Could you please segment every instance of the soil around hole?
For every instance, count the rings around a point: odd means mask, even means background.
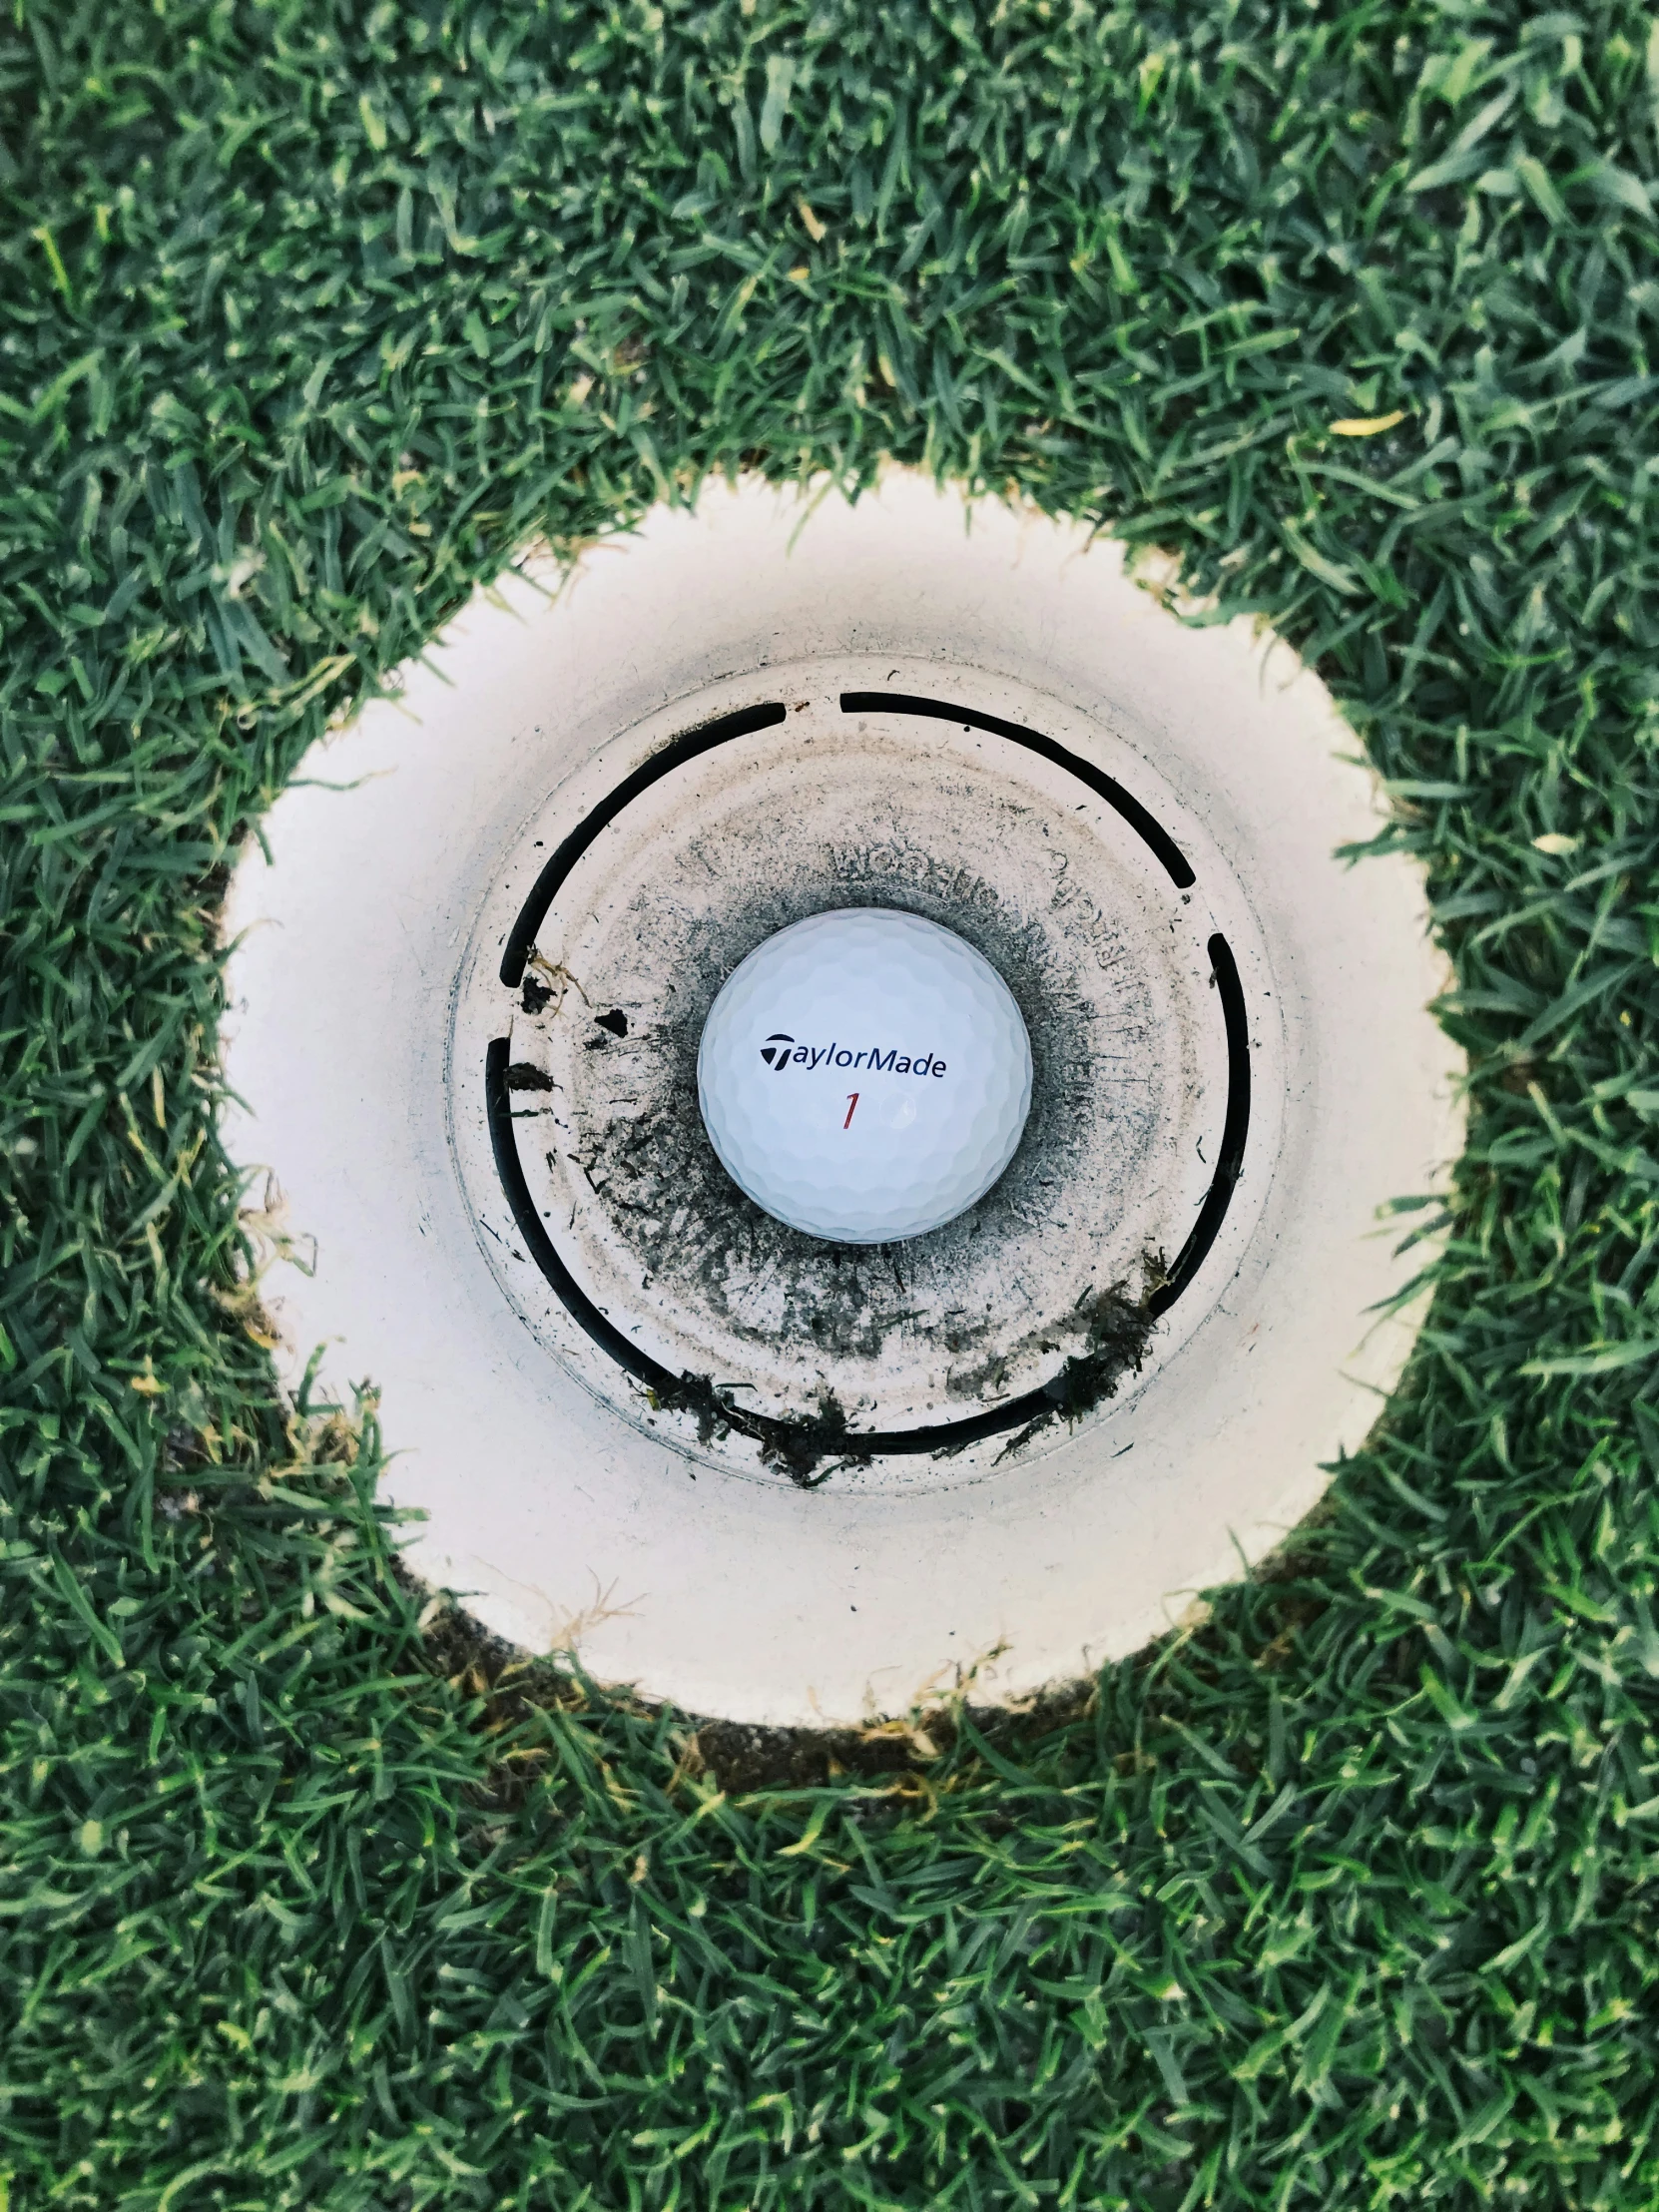
[[[849,1431],[845,1413],[832,1391],[823,1391],[817,1415],[756,1416],[720,1393],[709,1377],[686,1374],[672,1389],[651,1392],[653,1406],[688,1411],[696,1417],[700,1444],[734,1431],[760,1443],[763,1462],[787,1474],[799,1488],[817,1489],[838,1465],[868,1465],[871,1455]],[[819,1471],[825,1458],[833,1458],[835,1463]]]
[[[734,1431],[760,1443],[763,1462],[787,1474],[799,1488],[816,1489],[839,1469],[869,1465],[874,1455],[849,1426],[843,1406],[827,1388],[815,1415],[771,1416],[754,1414],[723,1393],[708,1376],[685,1374],[673,1387],[650,1392],[653,1407],[689,1412],[696,1418],[700,1444]],[[1085,1332],[1085,1350],[1069,1358],[1040,1394],[1048,1402],[1009,1439],[998,1458],[1005,1459],[1059,1419],[1076,1420],[1111,1398],[1126,1376],[1139,1372],[1158,1323],[1149,1303],[1167,1277],[1165,1257],[1143,1257],[1144,1290],[1134,1299],[1123,1282],[1081,1303],[1075,1320]],[[960,1447],[947,1442],[934,1449],[933,1458],[948,1458]]]
[[[979,1736],[1017,1759],[1022,1741],[1074,1721],[1087,1711],[1096,1687],[1093,1677],[1063,1684],[1014,1709],[940,1702],[902,1717],[874,1719],[861,1726],[818,1729],[745,1723],[674,1711],[671,1736],[680,1772],[704,1775],[729,1797],[849,1784],[895,1785],[902,1795],[926,1792],[928,1769],[958,1748],[964,1713]],[[524,1726],[540,1708],[577,1716],[618,1708],[655,1720],[665,1716],[663,1705],[588,1682],[567,1657],[532,1657],[484,1628],[461,1607],[450,1603],[421,1635],[422,1653],[430,1671],[484,1702],[484,1721],[492,1734]],[[509,1810],[527,1795],[528,1770],[509,1760],[491,1770],[489,1793],[496,1810]],[[392,1574],[409,1596],[424,1601],[430,1590],[397,1559]]]
[[[1040,1394],[1052,1402],[1009,1439],[998,1458],[1005,1459],[1059,1419],[1075,1421],[1115,1395],[1120,1382],[1131,1373],[1139,1373],[1158,1323],[1150,1303],[1167,1278],[1167,1262],[1163,1254],[1143,1262],[1144,1286],[1140,1298],[1131,1298],[1124,1283],[1117,1284],[1094,1300],[1088,1314],[1086,1348],[1068,1359]]]
[[[511,1092],[533,1092],[550,1093],[557,1088],[553,1078],[540,1068],[529,1062],[519,1061],[508,1066],[505,1076],[506,1088]]]
[[[907,1713],[839,1727],[772,1726],[701,1716],[589,1680],[572,1654],[532,1656],[485,1628],[446,1593],[435,1593],[393,1554],[392,1577],[418,1604],[440,1595],[444,1608],[421,1634],[422,1655],[431,1671],[484,1701],[484,1720],[492,1734],[528,1723],[539,1708],[599,1720],[608,1709],[667,1724],[678,1773],[704,1775],[730,1797],[847,1785],[890,1785],[895,1796],[927,1796],[936,1786],[934,1773],[964,1748],[1008,1781],[1045,1740],[1075,1727],[1095,1712],[1102,1678],[1094,1674],[1061,1680],[1010,1704],[974,1703],[971,1678],[953,1693],[922,1701]],[[1250,1574],[1253,1585],[1272,1594],[1262,1621],[1258,1663],[1270,1669],[1283,1664],[1293,1643],[1327,1610],[1328,1596],[1307,1580],[1318,1568],[1323,1532],[1336,1520],[1336,1506],[1328,1499]],[[1203,1667],[1222,1633],[1207,1601],[1198,1598],[1182,1619],[1123,1664],[1142,1670],[1175,1638],[1192,1645],[1194,1664]],[[526,1767],[509,1760],[492,1768],[489,1790],[493,1805],[504,1810],[523,1800],[529,1782]],[[1118,1756],[1119,1773],[1140,1754],[1127,1751]]]

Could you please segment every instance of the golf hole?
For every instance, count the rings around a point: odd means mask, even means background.
[[[314,1265],[276,1253],[262,1285],[288,1371],[379,1389],[394,1501],[424,1513],[407,1561],[501,1636],[705,1714],[782,1725],[857,1721],[972,1675],[977,1698],[1024,1696],[1134,1648],[1286,1535],[1378,1414],[1410,1347],[1415,1257],[1387,1211],[1432,1195],[1458,1147],[1455,1055],[1426,1008],[1443,983],[1416,871],[1403,858],[1338,859],[1381,827],[1374,784],[1322,688],[1283,648],[1240,625],[1191,629],[1132,582],[1109,541],[895,472],[856,505],[724,487],[587,556],[572,577],[514,576],[464,610],[403,690],[333,737],[274,810],[233,883],[229,1076],[247,1111],[226,1133],[238,1158],[270,1167]],[[840,916],[946,934],[1006,995],[1029,1049],[1028,1102],[1005,1160],[965,1204],[841,1216],[758,1204],[722,1162],[699,1093],[699,1056],[712,1006],[758,949]],[[757,1002],[753,1076],[772,1100],[827,1047]],[[880,1030],[880,975],[852,1058],[891,1082],[906,1041]],[[785,1114],[769,1139],[807,1159]]]

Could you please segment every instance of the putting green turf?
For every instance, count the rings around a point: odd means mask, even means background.
[[[0,862],[4,862],[0,1477],[0,2161],[13,2211],[794,2208],[1651,2207],[1656,2203],[1657,1468],[1655,815],[1659,34],[1636,6],[912,4],[443,5],[12,3],[0,28]],[[883,452],[1105,521],[1314,656],[1386,777],[1457,968],[1444,1016],[1472,1056],[1471,1127],[1429,1330],[1387,1420],[1277,1577],[1214,1594],[1214,1614],[1046,1719],[954,1726],[757,1794],[727,1739],[580,1692],[522,1700],[419,1636],[372,1502],[379,1430],[280,1417],[240,1267],[239,1182],[215,1148],[216,902],[234,846],[314,738],[532,534],[584,539],[721,469],[866,480]]]

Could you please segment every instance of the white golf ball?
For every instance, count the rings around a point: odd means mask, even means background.
[[[706,1018],[698,1059],[700,1106],[715,1152],[740,1189],[778,1220],[826,1240],[870,1245],[919,1236],[947,1223],[983,1196],[1006,1168],[1020,1140],[1031,1102],[1032,1062],[1028,1033],[1012,994],[988,961],[954,933],[914,914],[878,907],[824,912],[780,931],[754,950],[728,978]]]

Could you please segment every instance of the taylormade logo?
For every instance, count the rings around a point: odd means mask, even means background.
[[[774,1032],[760,1047],[761,1057],[778,1074],[791,1066],[813,1070],[819,1067],[939,1077],[946,1075],[946,1062],[929,1052],[919,1056],[903,1055],[897,1047],[852,1049],[841,1047],[833,1040],[825,1048],[798,1043],[792,1035]]]

